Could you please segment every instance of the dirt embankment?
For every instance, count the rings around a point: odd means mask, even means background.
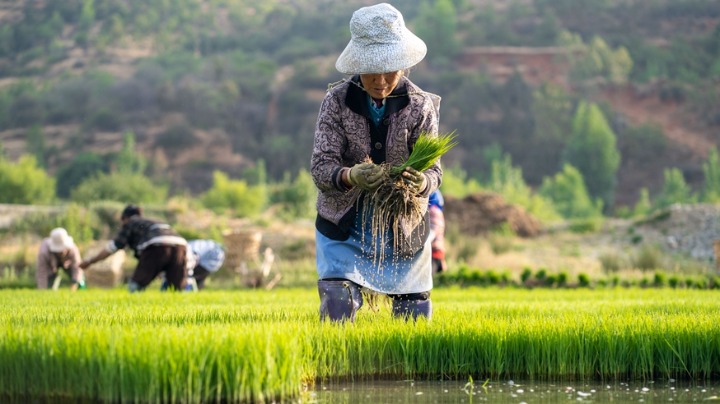
[[[519,207],[508,203],[500,195],[493,193],[476,193],[461,199],[453,198],[449,196],[445,197],[445,205],[444,212],[447,225],[457,226],[458,230],[463,234],[472,235],[483,235],[506,224],[515,234],[521,237],[536,237],[542,230],[542,225],[537,219]]]

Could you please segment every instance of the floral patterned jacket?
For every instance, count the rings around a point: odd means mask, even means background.
[[[318,217],[315,225],[320,232],[330,238],[342,240],[347,238],[347,230],[354,220],[357,200],[361,193],[358,189],[348,189],[340,179],[341,168],[352,166],[383,150],[379,159],[397,166],[406,160],[421,132],[437,136],[439,120],[439,96],[423,91],[407,78],[402,78],[393,92],[386,100],[385,114],[380,130],[374,128],[371,122],[366,92],[362,88],[358,75],[349,80],[345,80],[328,91],[322,103],[317,120],[311,164],[311,174],[319,192],[317,203]],[[440,186],[442,173],[439,162],[425,171],[427,186],[423,193],[425,199],[421,205],[427,207],[427,196]],[[384,162],[373,159],[375,163]]]

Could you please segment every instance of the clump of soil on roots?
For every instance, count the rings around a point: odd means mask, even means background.
[[[390,176],[390,166],[386,164],[380,164],[386,175],[380,186],[374,190],[367,193],[362,215],[363,225],[370,225],[372,239],[370,244],[377,264],[381,266],[385,259],[385,247],[390,231],[393,239],[393,259],[404,257],[403,251],[409,250],[413,229],[420,225],[424,225],[423,220],[424,205],[423,200],[408,183],[404,181],[401,175],[395,176]]]
[[[387,242],[388,230],[392,231],[393,245],[393,259],[404,258],[408,255],[404,253],[411,250],[413,230],[423,223],[423,214],[427,208],[427,200],[419,196],[413,187],[403,179],[402,174],[409,166],[420,172],[427,170],[444,154],[455,146],[455,131],[447,134],[437,135],[421,133],[414,145],[408,159],[402,164],[398,166],[392,166],[386,163],[379,164],[385,175],[380,186],[367,194],[367,198],[363,214],[363,228],[370,220],[371,240],[374,258],[380,267],[385,258],[385,246]]]

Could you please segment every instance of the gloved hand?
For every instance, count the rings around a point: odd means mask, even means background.
[[[411,186],[416,193],[421,193],[425,189],[427,180],[425,175],[422,172],[418,171],[411,167],[406,167],[402,174],[402,178],[407,184]]]
[[[384,172],[380,166],[372,163],[359,163],[352,167],[348,173],[348,177],[352,186],[356,186],[365,190],[374,190],[383,182]]]

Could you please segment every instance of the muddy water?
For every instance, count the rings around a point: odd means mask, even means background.
[[[370,403],[374,404],[389,403],[515,403],[559,403],[563,402],[630,403],[672,403],[711,402],[720,401],[720,381],[683,382],[670,379],[656,382],[531,382],[505,381],[464,383],[458,382],[400,381],[330,382],[318,383],[306,401],[317,403]]]

